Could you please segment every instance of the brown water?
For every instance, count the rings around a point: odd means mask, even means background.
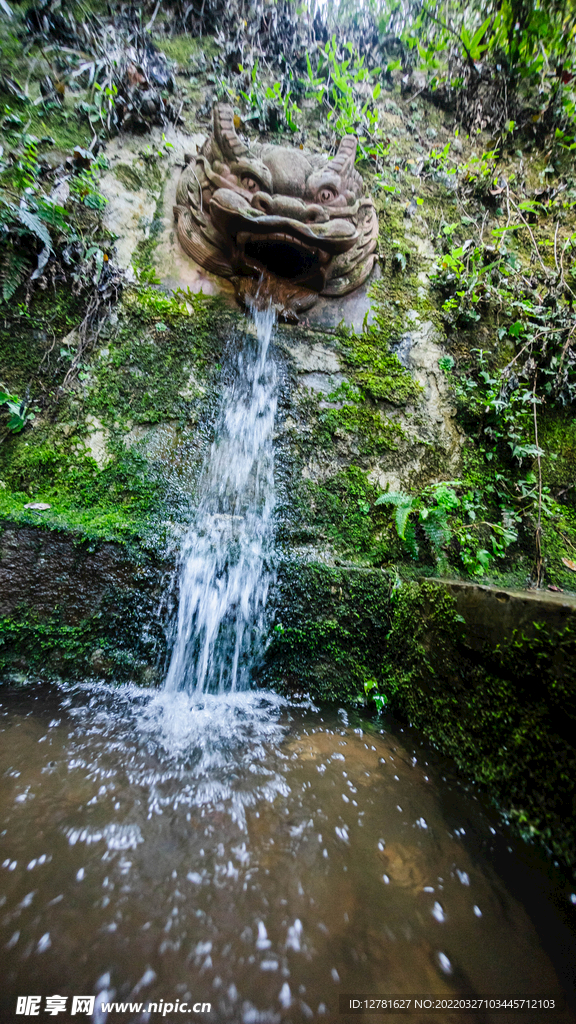
[[[567,890],[541,895],[549,882],[533,870],[519,893],[506,838],[478,799],[447,775],[446,767],[392,723],[352,722],[334,710],[292,707],[273,695],[248,693],[199,697],[88,685],[70,690],[39,686],[2,692],[0,764],[3,781],[0,828],[3,848],[0,873],[3,1022],[29,1019],[14,1012],[18,995],[42,994],[39,1020],[88,1020],[87,1016],[69,1015],[72,994],[97,994],[93,1022],[208,1020],[242,1024],[357,1020],[338,1011],[340,993],[409,996],[558,994],[569,985],[576,946],[552,900],[568,901]],[[367,1019],[399,1021],[576,1021],[573,1012],[536,1010],[526,1014],[447,1011],[437,1014],[388,1015]],[[210,1002],[211,1014],[147,1011],[147,1004]],[[68,996],[67,1012],[48,1017],[43,999],[54,994]],[[103,1001],[143,1002],[142,1010],[102,1012]]]

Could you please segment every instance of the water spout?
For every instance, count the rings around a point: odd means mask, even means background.
[[[229,384],[224,388],[213,441],[205,459],[199,479],[200,500],[194,520],[183,545],[179,578],[179,604],[176,639],[165,683],[166,691],[186,690],[190,693],[234,691],[248,689],[254,651],[262,634],[266,600],[272,576],[273,516],[275,502],[273,434],[277,401],[277,370],[269,352],[275,317],[273,311],[252,310],[257,337],[247,337],[230,351]]]

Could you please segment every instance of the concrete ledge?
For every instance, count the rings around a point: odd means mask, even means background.
[[[480,650],[486,642],[493,646],[502,643],[515,632],[528,638],[533,637],[537,631],[537,624],[545,626],[546,632],[553,633],[561,631],[571,622],[576,627],[576,596],[546,591],[519,591],[482,585],[465,581],[446,580],[439,578],[430,581],[442,585],[455,600],[457,613],[462,616],[466,624],[466,643],[472,650]]]

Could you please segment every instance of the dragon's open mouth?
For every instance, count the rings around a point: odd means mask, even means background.
[[[246,270],[259,273],[264,271],[292,282],[305,284],[309,288],[321,291],[324,285],[325,276],[324,269],[330,258],[329,254],[316,247],[309,245],[293,235],[285,232],[279,232],[268,234],[242,232],[237,235],[237,242],[240,258]]]

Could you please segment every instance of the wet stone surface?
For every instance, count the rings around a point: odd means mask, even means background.
[[[330,710],[295,707],[268,693],[248,693],[198,697],[92,685],[53,689],[40,685],[2,693],[0,767],[4,782],[0,812],[3,847],[0,886],[3,973],[2,1020],[12,1020],[19,993],[96,993],[96,1022],[108,1019],[98,1006],[113,999],[142,1003],[141,1010],[108,1015],[120,1022],[186,1018],[147,1012],[148,1002],[207,1001],[213,1006],[209,1020],[243,1022],[354,1021],[337,1010],[339,993],[466,995],[557,993],[572,981],[576,944],[546,891],[547,881],[534,870],[519,887],[506,840],[474,794],[464,790],[433,755],[419,748],[391,720],[377,726]],[[481,1012],[473,1020],[513,1022],[517,1014]],[[576,1020],[570,1010],[537,1017],[551,1022]],[[450,1023],[471,1018],[448,1010],[434,1019]],[[554,899],[569,906],[568,892],[554,892]]]

